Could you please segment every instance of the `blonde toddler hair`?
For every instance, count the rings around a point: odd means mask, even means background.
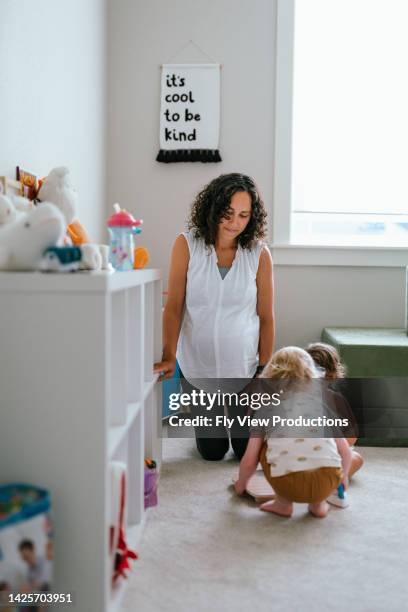
[[[306,351],[301,348],[293,346],[288,346],[279,350],[274,353],[262,372],[261,378],[272,379],[287,379],[288,382],[307,381],[318,377],[318,372],[316,369],[315,364],[312,358]]]

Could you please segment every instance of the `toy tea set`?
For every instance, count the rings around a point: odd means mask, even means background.
[[[110,237],[110,245],[100,245],[92,242],[83,226],[76,216],[77,194],[70,182],[69,169],[65,167],[53,168],[48,176],[35,186],[33,201],[19,195],[9,195],[0,183],[0,244],[0,270],[39,270],[49,272],[69,272],[77,270],[110,270],[125,271],[144,268],[149,260],[149,253],[145,247],[134,247],[134,236],[141,233],[142,219],[135,220],[132,215],[117,204],[114,205],[114,214],[108,219],[107,224]]]

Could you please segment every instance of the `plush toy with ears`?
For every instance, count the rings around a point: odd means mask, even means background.
[[[38,193],[38,198],[41,200],[46,199],[54,203],[60,210],[65,217],[67,234],[72,243],[76,246],[80,246],[82,253],[82,259],[80,265],[80,269],[91,270],[109,269],[109,264],[106,257],[106,246],[91,243],[86,231],[80,222],[76,217],[77,194],[71,183],[70,174],[68,167],[62,166],[53,169],[44,180]]]
[[[32,203],[26,198],[20,196],[6,195],[0,193],[0,226],[16,221],[23,214],[33,208]]]
[[[40,201],[46,201],[54,203],[60,210],[64,216],[66,221],[66,225],[72,223],[75,217],[77,200],[77,195],[70,182],[69,169],[65,166],[54,168],[43,181],[37,196]]]
[[[19,215],[19,213],[10,197],[6,196],[7,195],[0,194],[0,226],[11,223],[15,221]]]
[[[38,192],[38,198],[40,201],[45,200],[52,202],[59,208],[65,217],[67,229],[67,233],[72,243],[77,246],[90,242],[88,235],[82,225],[76,217],[77,198],[77,194],[71,183],[69,168],[62,166],[51,170],[48,176],[44,179]]]
[[[34,270],[38,269],[44,252],[47,248],[56,246],[62,243],[65,230],[65,220],[60,210],[51,203],[43,203],[24,214],[15,221],[0,228],[0,270]]]

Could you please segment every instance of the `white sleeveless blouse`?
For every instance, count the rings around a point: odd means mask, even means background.
[[[204,241],[195,239],[192,231],[182,233],[188,244],[190,255],[187,277],[185,309],[177,349],[177,358],[185,378],[251,378],[255,373],[258,364],[259,320],[256,309],[257,305],[257,291],[256,278],[260,256],[264,243],[258,242],[252,250],[244,249],[239,245],[231,268],[223,280],[218,269],[215,247],[206,247]]]

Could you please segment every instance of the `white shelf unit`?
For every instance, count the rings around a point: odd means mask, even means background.
[[[108,537],[110,522],[110,495],[109,460],[121,460],[127,465],[127,540],[130,548],[137,549],[145,518],[144,503],[144,458],[149,455],[161,463],[161,390],[153,373],[153,363],[161,358],[161,321],[162,289],[161,272],[157,270],[62,274],[0,272],[0,482],[26,482],[45,487],[51,492],[55,526],[54,592],[73,592],[75,604],[70,608],[83,612],[111,612],[119,609],[125,580],[112,590]],[[133,565],[136,572],[138,560]]]

